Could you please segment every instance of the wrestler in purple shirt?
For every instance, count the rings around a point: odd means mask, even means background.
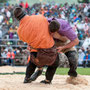
[[[57,20],[59,22],[60,26],[58,33],[63,36],[65,36],[70,40],[72,41],[76,39],[77,37],[77,36],[70,25],[66,20],[53,18],[48,18],[48,20],[49,24],[52,20]]]
[[[49,18],[48,21],[50,23],[49,26],[51,26],[51,29],[55,29],[55,27],[54,26],[57,24],[57,26],[56,27],[58,27],[58,30],[55,30],[53,32],[50,30],[53,33],[53,38],[54,36],[59,36],[59,35],[64,36],[70,40],[70,42],[67,44],[63,46],[61,46],[57,48],[59,52],[65,49],[72,48],[73,46],[77,45],[79,42],[77,35],[75,34],[74,30],[72,28],[70,25],[66,20],[63,20],[63,19]],[[54,25],[52,21],[56,21],[56,24]],[[59,37],[59,38],[61,38]],[[55,22],[54,23],[55,23]],[[52,23],[52,24],[51,23]],[[58,26],[59,26],[59,27]],[[54,27],[54,28],[53,27]]]
[[[76,34],[75,33],[70,25],[67,21],[61,19],[49,18],[48,20],[49,24],[49,28],[50,32],[53,37],[62,41],[66,42],[69,40],[69,42],[64,45],[57,47],[59,53],[60,52],[64,50],[68,50],[64,52],[68,59],[70,67],[70,69],[68,73],[68,75],[73,77],[77,77],[77,71],[76,73],[77,65],[78,56],[77,52],[73,47],[79,43],[79,41]],[[36,72],[32,75],[31,80],[33,80],[33,81],[37,79],[37,77],[41,74],[42,70],[42,68],[40,68],[36,71],[38,72]],[[47,80],[44,81],[45,83],[50,81]],[[66,41],[65,40],[66,38]]]

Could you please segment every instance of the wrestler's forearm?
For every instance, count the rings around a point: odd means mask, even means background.
[[[59,39],[60,41],[65,42],[69,39],[68,38],[59,34],[60,33],[55,32],[53,36],[55,39]],[[53,33],[52,32],[52,34],[53,34]]]
[[[62,42],[66,42],[68,39],[64,36],[62,36],[58,39],[61,40]]]
[[[79,41],[77,37],[76,39],[72,41],[66,45],[63,46],[63,50],[68,48],[72,48],[73,46],[78,45]]]

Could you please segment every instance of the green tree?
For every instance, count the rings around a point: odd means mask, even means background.
[[[5,3],[10,0],[0,0],[0,3]]]
[[[78,0],[79,3],[89,3],[90,0]]]

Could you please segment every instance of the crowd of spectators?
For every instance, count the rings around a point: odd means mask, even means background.
[[[47,18],[53,17],[54,18],[60,18],[68,21],[71,25],[73,29],[76,33],[78,36],[79,40],[81,40],[78,46],[79,46],[78,51],[82,50],[83,47],[82,47],[84,40],[88,37],[90,40],[90,4],[85,3],[73,4],[69,5],[68,3],[62,4],[58,4],[54,2],[46,3],[40,4],[42,3],[37,3],[31,6],[30,7],[28,2],[25,3],[21,2],[17,5],[18,4],[14,5],[10,5],[9,3],[4,5],[3,7],[0,7],[0,40],[0,45],[9,45],[7,46],[14,45],[25,45],[27,44],[20,41],[15,41],[18,39],[17,30],[19,24],[18,23],[14,17],[13,15],[13,11],[16,6],[20,6],[21,7],[25,10],[27,14],[32,15],[36,15],[41,14],[45,16]],[[23,49],[21,53],[20,51],[19,48],[11,47],[13,49],[8,49],[4,47],[3,49],[2,47],[2,57],[8,57],[5,55],[9,52],[13,52],[16,56],[19,51],[20,53],[18,53],[23,55]],[[90,53],[85,53],[85,50],[83,51],[85,55],[83,57],[87,55],[87,54],[90,55]],[[11,39],[8,41],[1,40],[2,39],[8,39],[6,40]],[[90,45],[89,45],[86,47],[89,48],[90,51]],[[13,56],[12,60],[14,58]],[[10,61],[9,58],[8,61]],[[16,50],[18,51],[15,51]]]
[[[30,52],[26,49],[22,49],[22,47],[14,48],[13,48],[10,46],[9,46],[6,48],[3,47],[1,50],[1,54],[2,64],[5,65],[9,65],[13,66],[18,65],[26,65],[27,63],[27,61],[29,57]]]
[[[78,62],[79,60],[78,64],[80,65],[83,65],[84,69],[87,65],[90,65],[90,44],[86,49],[86,50],[82,47],[80,48],[78,52],[79,58]]]

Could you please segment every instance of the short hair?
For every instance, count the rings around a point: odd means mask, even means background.
[[[49,28],[50,32],[54,33],[54,32],[58,31],[60,27],[60,23],[56,20],[52,20],[49,25]]]
[[[16,7],[13,12],[14,15],[17,20],[18,20],[18,18],[22,15],[23,11],[22,8],[18,7]]]

